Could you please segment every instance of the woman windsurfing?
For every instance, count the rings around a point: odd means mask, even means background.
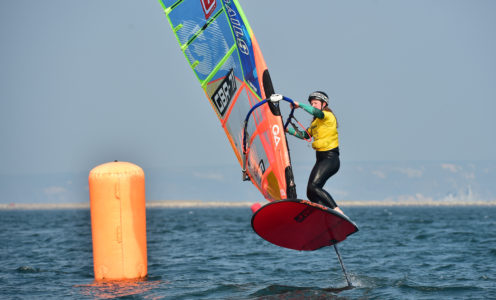
[[[339,157],[338,122],[333,112],[329,107],[329,97],[325,92],[319,91],[315,91],[308,96],[309,105],[294,101],[294,107],[300,107],[315,117],[306,132],[302,132],[293,128],[288,127],[287,132],[301,139],[308,139],[313,137],[312,147],[316,150],[316,162],[310,174],[307,189],[307,196],[310,201],[329,207],[343,214],[330,194],[323,188],[327,180],[339,171],[340,163]]]

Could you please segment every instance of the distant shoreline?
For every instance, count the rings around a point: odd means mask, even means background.
[[[345,208],[348,207],[364,207],[368,206],[375,207],[416,207],[423,206],[427,207],[452,206],[496,206],[496,200],[491,201],[438,201],[401,201],[341,201],[340,206]],[[147,208],[211,208],[234,207],[249,207],[257,202],[223,202],[219,201],[215,202],[188,200],[165,200],[161,201],[149,201],[145,204]],[[84,203],[48,203],[30,204],[20,203],[0,204],[0,210],[40,210],[73,209],[90,209],[89,201]],[[269,202],[264,201],[260,204],[264,205]]]

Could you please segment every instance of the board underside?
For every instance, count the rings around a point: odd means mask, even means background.
[[[290,200],[275,201],[267,204],[255,212],[252,218],[252,227],[256,233],[269,242],[281,247],[297,250],[307,251],[311,251],[315,250],[338,243],[344,240],[350,235],[358,231],[358,227],[347,217],[327,207],[305,200],[292,199]]]

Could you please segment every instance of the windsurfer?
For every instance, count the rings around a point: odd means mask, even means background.
[[[316,151],[316,162],[310,174],[307,189],[307,196],[310,201],[327,206],[343,214],[330,194],[323,188],[327,180],[332,176],[337,173],[340,167],[338,132],[338,122],[333,112],[329,107],[329,97],[325,92],[317,91],[310,94],[308,100],[311,105],[300,103],[293,101],[296,108],[300,107],[310,114],[315,116],[309,128],[303,132],[293,128],[287,127],[288,133],[302,139],[308,139],[313,136],[312,146]]]

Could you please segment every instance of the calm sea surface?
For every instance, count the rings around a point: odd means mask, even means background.
[[[93,271],[90,214],[90,210],[16,211],[0,211],[0,299],[83,299],[106,298],[141,299],[443,299],[496,299],[496,207],[351,207],[344,210],[359,225],[360,231],[339,244],[342,257],[354,287],[348,290],[334,250],[329,247],[312,252],[301,252],[280,248],[262,240],[252,230],[250,225],[251,213],[250,208],[156,208],[147,210],[148,274],[147,280],[107,283],[93,282]]]

